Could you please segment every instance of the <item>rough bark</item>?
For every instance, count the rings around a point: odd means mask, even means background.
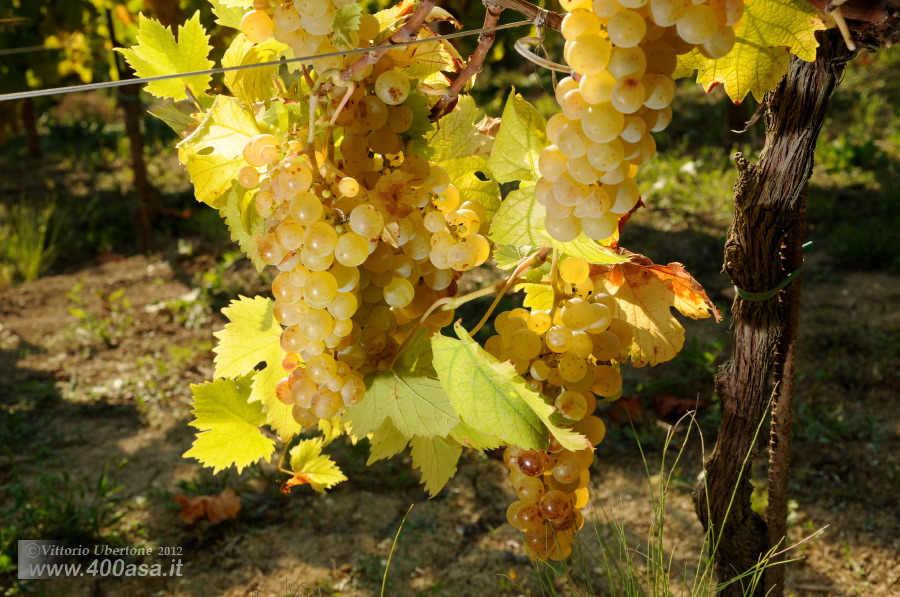
[[[768,505],[766,513],[769,546],[778,548],[777,554],[769,561],[776,563],[784,561],[787,555],[782,551],[786,546],[788,490],[790,475],[793,405],[794,371],[798,346],[798,334],[801,287],[799,278],[784,289],[780,298],[784,324],[775,355],[774,370],[775,385],[773,390],[770,441],[769,448]],[[804,188],[797,215],[792,228],[788,230],[783,255],[783,268],[785,272],[795,271],[803,265],[802,247],[806,222],[805,214],[806,192]],[[767,594],[771,597],[780,597],[784,594],[785,566],[780,564],[771,568],[767,573],[766,582]]]
[[[809,63],[793,58],[789,74],[776,90],[766,95],[766,143],[757,163],[751,163],[738,154],[737,161],[740,172],[735,188],[734,221],[726,241],[724,271],[740,289],[759,294],[778,286],[788,272],[781,259],[800,250],[802,235],[795,232],[805,210],[805,187],[812,170],[814,147],[825,118],[827,105],[850,53],[834,31],[819,35],[821,44],[815,63]],[[722,405],[722,423],[715,449],[706,463],[705,481],[694,492],[695,506],[699,519],[717,537],[716,569],[720,582],[727,582],[756,565],[769,548],[766,522],[750,508],[751,485],[748,475],[753,456],[758,452],[757,435],[770,403],[770,381],[776,348],[784,335],[787,316],[784,303],[776,298],[760,301],[749,301],[737,296],[733,305],[731,360],[721,367],[716,377],[716,390]],[[737,581],[720,591],[721,596],[743,595],[746,589]],[[756,589],[755,595],[765,595],[766,579]]]

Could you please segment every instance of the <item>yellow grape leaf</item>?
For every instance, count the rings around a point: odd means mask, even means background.
[[[490,450],[498,448],[503,445],[503,441],[499,438],[492,434],[479,431],[464,423],[460,422],[450,433],[449,436],[463,446],[480,451]]]
[[[179,160],[187,169],[195,188],[196,199],[218,209],[225,207],[225,195],[231,187],[241,168],[246,165],[243,155],[243,150],[248,140],[260,132],[254,116],[243,108],[241,101],[235,98],[221,95],[216,97],[212,107],[194,132],[177,145]]]
[[[212,11],[216,18],[216,23],[222,26],[239,30],[243,16],[247,11],[246,9],[252,7],[252,1],[244,1],[236,2],[233,0],[208,0],[212,5]]]
[[[330,457],[322,453],[323,445],[322,438],[315,438],[300,441],[295,447],[290,450],[290,466],[294,476],[282,485],[282,492],[289,493],[292,487],[305,484],[310,484],[311,488],[320,493],[348,479]]]
[[[225,83],[233,95],[249,106],[258,101],[268,101],[275,93],[275,79],[278,74],[278,65],[264,67],[257,67],[225,73]],[[275,61],[289,47],[271,38],[259,44],[251,42],[242,34],[238,34],[232,42],[229,48],[225,53],[222,60],[222,67],[232,67],[271,62]]]
[[[214,473],[234,465],[240,474],[243,468],[261,459],[270,459],[274,451],[274,441],[261,433],[259,426],[267,423],[261,405],[247,402],[252,386],[248,375],[235,380],[221,380],[191,386],[193,397],[192,410],[195,420],[188,424],[200,430],[190,449],[183,456],[187,458],[196,458],[203,466],[212,467]]]
[[[416,436],[411,439],[411,454],[413,466],[421,471],[421,478],[426,490],[431,498],[435,497],[446,484],[456,473],[458,461],[463,448],[453,439],[440,437],[426,438]]]
[[[140,15],[137,37],[138,44],[132,48],[119,50],[139,77],[150,77],[200,71],[209,69],[215,65],[208,57],[212,48],[209,44],[209,39],[200,21],[199,10],[182,26],[178,28],[176,42],[176,35],[156,20]],[[172,98],[177,101],[188,99],[187,88],[197,97],[204,95],[211,79],[211,74],[157,81],[147,84],[146,90],[157,97]]]
[[[684,329],[671,312],[672,307],[676,308],[681,314],[695,319],[706,318],[714,315],[717,321],[721,321],[721,315],[698,282],[678,263],[671,263],[666,266],[655,265],[648,258],[633,254],[631,262],[609,266],[593,267],[591,275],[596,291],[610,294],[616,299],[613,317],[624,321],[632,328],[633,340],[630,352],[633,365],[638,368],[648,364],[652,366],[672,359],[681,349],[684,342]]]
[[[261,363],[265,363],[265,368],[256,372],[253,379],[249,402],[262,401],[267,422],[285,441],[300,431],[300,426],[292,417],[291,406],[284,404],[277,399],[275,392],[276,384],[286,375],[281,365],[285,354],[280,345],[281,326],[275,319],[273,313],[274,301],[261,297],[249,298],[240,296],[221,312],[229,321],[223,330],[213,333],[219,342],[215,348],[215,378],[230,378],[244,375],[254,370]]]
[[[791,53],[808,62],[814,61],[818,44],[815,38],[815,32],[827,28],[817,10],[805,0],[746,0],[744,17],[735,28],[736,42],[731,52],[723,58],[716,60],[705,59],[697,50],[679,58],[679,68],[675,76],[683,76],[694,69],[698,69],[697,81],[708,91],[718,84],[723,84],[727,94],[736,103],[740,103],[750,92],[760,102],[767,91],[774,89],[788,72]]]
[[[412,79],[423,79],[434,73],[443,72],[454,73],[459,71],[461,67],[461,60],[458,54],[451,44],[445,40],[426,42],[391,51],[389,55],[393,58],[396,68]],[[422,29],[419,34],[418,39],[426,39],[437,35],[426,29]]]
[[[540,155],[550,143],[546,135],[546,122],[537,109],[513,89],[509,95],[501,117],[501,123],[494,142],[489,161],[490,167],[498,182],[507,183],[515,180],[526,181],[535,181],[539,179],[538,163]]]
[[[552,286],[544,284],[530,283],[523,283],[515,287],[516,291],[525,290],[525,296],[523,306],[532,310],[548,310],[552,309],[554,302],[554,292]]]

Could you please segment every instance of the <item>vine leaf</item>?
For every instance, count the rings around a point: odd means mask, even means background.
[[[470,96],[461,96],[455,109],[441,120],[437,129],[428,141],[427,146],[431,152],[430,158],[434,163],[447,171],[451,181],[459,190],[464,201],[476,201],[481,203],[490,217],[494,216],[500,205],[500,189],[496,181],[490,179],[492,175],[487,157],[490,153],[494,140],[483,131],[484,116]],[[480,172],[490,180],[482,180],[475,174]]]
[[[523,283],[515,287],[515,291],[524,290],[525,296],[523,306],[532,310],[548,310],[552,309],[555,298],[554,292],[552,286],[546,284],[528,283]]]
[[[610,249],[595,242],[582,233],[578,238],[569,242],[560,242],[552,238],[544,227],[545,207],[535,200],[534,185],[526,184],[518,189],[510,192],[502,202],[499,209],[492,222],[490,238],[494,242],[501,245],[553,247],[568,255],[580,257],[591,263],[610,264],[626,262],[628,259],[617,254]]]
[[[196,459],[204,466],[213,468],[214,474],[232,465],[240,472],[247,466],[261,459],[270,460],[275,448],[274,441],[262,434],[259,427],[267,422],[261,404],[247,402],[251,388],[251,376],[244,376],[235,380],[221,379],[201,384],[191,385],[194,421],[188,424],[200,430],[191,447],[182,457]]]
[[[260,273],[266,266],[259,256],[256,238],[265,233],[265,220],[260,216],[255,208],[254,199],[257,192],[245,190],[235,182],[224,198],[225,206],[219,211],[229,229],[232,240],[237,243]]]
[[[696,50],[679,57],[679,65],[675,76],[689,76],[694,69],[698,69],[697,81],[708,91],[718,84],[723,84],[727,94],[736,103],[741,102],[751,92],[757,100],[761,102],[766,92],[774,89],[788,72],[791,53],[808,62],[814,61],[818,43],[815,38],[815,32],[826,28],[818,12],[809,3],[792,0],[746,0],[744,16],[735,28],[736,44],[729,54],[717,60],[706,59]]]
[[[684,329],[671,312],[672,307],[676,308],[681,314],[696,319],[715,317],[716,321],[721,321],[721,315],[702,287],[685,269],[681,263],[671,263],[666,266],[657,265],[642,255],[632,254],[631,262],[609,266],[593,266],[591,275],[597,292],[604,292],[615,297],[614,317],[625,321],[632,328],[633,338],[630,353],[634,367],[651,366],[670,360],[681,350],[684,342]]]
[[[378,461],[393,457],[403,451],[406,447],[409,440],[396,429],[389,418],[384,420],[381,426],[369,437],[370,445],[370,454],[366,464],[369,466]]]
[[[421,479],[430,497],[434,498],[446,484],[456,473],[458,461],[463,448],[453,440],[441,437],[432,438],[414,437],[411,441],[411,454],[413,466],[421,471]]]
[[[313,490],[320,493],[347,479],[341,470],[328,455],[322,453],[323,445],[323,439],[317,438],[301,440],[297,445],[290,450],[290,466],[294,476],[282,484],[282,493],[290,493],[292,487],[305,484],[309,484]]]
[[[218,378],[231,378],[241,376],[255,370],[261,362],[266,367],[256,372],[253,378],[252,390],[248,398],[250,402],[262,401],[267,423],[286,440],[300,431],[300,426],[293,418],[290,406],[282,403],[276,397],[275,388],[279,380],[286,376],[281,364],[285,354],[280,344],[281,326],[275,319],[273,313],[274,301],[261,297],[250,298],[239,296],[238,300],[233,301],[221,311],[229,321],[223,330],[213,333],[219,342],[213,350],[216,354],[214,375]]]
[[[464,423],[460,422],[450,433],[450,437],[462,445],[475,450],[482,451],[495,449],[503,445],[502,440],[493,434],[479,431]]]
[[[431,345],[424,331],[420,330],[414,340],[403,353],[390,371],[380,371],[367,377],[367,390],[365,398],[358,404],[348,408],[344,418],[351,424],[354,435],[358,437],[372,433],[379,429],[386,419],[390,420],[398,432],[408,439],[418,436],[430,438],[447,435],[458,423],[458,418],[451,401],[441,384],[431,363]]]
[[[246,106],[250,106],[256,102],[264,100],[268,102],[276,92],[275,81],[279,69],[277,65],[232,71],[225,73],[225,84],[235,97],[239,98]],[[275,61],[289,46],[273,39],[269,39],[261,43],[250,42],[243,34],[238,34],[232,42],[222,59],[222,67],[230,67],[252,65]]]
[[[459,340],[439,335],[432,337],[435,369],[462,422],[477,431],[500,438],[506,443],[528,448],[545,449],[548,441],[547,429],[566,449],[581,450],[588,444],[583,436],[555,426],[550,420],[553,408],[517,374],[511,363],[498,361],[474,342],[458,322],[454,327]]]
[[[501,123],[491,153],[489,165],[497,181],[504,183],[515,181],[535,181],[539,178],[538,161],[541,153],[550,143],[545,133],[546,121],[535,108],[513,89],[509,96],[501,117]]]
[[[173,500],[180,506],[179,517],[185,524],[192,525],[200,523],[207,523],[214,526],[226,520],[236,518],[241,506],[240,499],[232,488],[227,488],[218,494],[194,496],[178,495],[173,496]]]
[[[514,271],[521,261],[535,254],[540,250],[536,247],[508,245],[502,245],[493,250],[493,258],[494,264],[500,269],[506,271]]]
[[[342,6],[335,12],[332,27],[333,35],[332,42],[338,49],[348,49],[352,47],[351,33],[359,29],[363,9],[358,3],[350,3]]]
[[[239,170],[246,165],[243,155],[243,150],[248,140],[259,132],[257,123],[252,114],[245,110],[238,99],[221,95],[216,97],[213,105],[194,132],[177,145],[180,163],[186,166],[194,186],[196,199],[220,210],[224,205],[224,196],[237,178]]]
[[[183,25],[178,28],[176,42],[176,35],[157,20],[140,15],[136,46],[126,49],[116,49],[123,55],[138,77],[142,78],[191,72],[210,69],[214,64],[208,57],[212,47],[209,43],[209,37],[200,21],[199,10]],[[179,100],[188,99],[187,87],[196,98],[205,94],[211,80],[211,75],[206,74],[147,83],[146,91],[157,97]]]
[[[244,1],[236,2],[233,0],[209,0],[213,13],[216,17],[215,22],[222,26],[240,30],[242,20],[247,8],[252,7],[252,1]]]

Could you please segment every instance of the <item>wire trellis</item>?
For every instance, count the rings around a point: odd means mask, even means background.
[[[253,64],[217,68],[149,77],[128,79],[38,90],[11,93],[0,95],[0,102],[113,88],[198,76],[225,73],[256,68],[276,66],[299,62],[308,62],[315,59],[338,57],[356,54],[364,54],[379,49],[377,46],[366,48],[357,48],[344,51],[279,60]],[[524,20],[492,27],[467,30],[433,37],[419,39],[390,45],[391,49],[473,35],[478,35],[487,32],[531,25],[532,21]]]

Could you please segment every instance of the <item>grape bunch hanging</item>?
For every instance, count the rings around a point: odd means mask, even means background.
[[[735,44],[734,26],[743,17],[743,0],[710,0],[706,2],[685,2],[681,0],[575,0],[562,3],[569,12],[563,20],[561,30],[565,40],[564,57],[574,73],[559,82],[555,94],[562,111],[549,119],[546,132],[551,143],[541,154],[539,164],[541,175],[535,190],[537,200],[546,208],[546,227],[551,236],[563,242],[575,239],[582,232],[596,240],[605,240],[616,232],[619,218],[633,209],[641,196],[635,178],[639,168],[656,154],[656,145],[651,133],[665,130],[672,118],[671,104],[675,91],[674,75],[677,56],[698,49],[705,56],[717,59],[727,54]]]
[[[339,38],[333,26],[340,11],[357,6],[348,0],[256,0],[241,21],[241,33],[252,44],[281,43],[296,57],[310,56],[302,65],[302,80],[280,98],[308,105],[305,123],[252,136],[244,147],[237,184],[254,195],[252,208],[265,226],[254,242],[260,260],[278,271],[272,284],[274,318],[279,323],[283,374],[274,391],[301,428],[332,420],[365,399],[367,375],[391,369],[418,326],[436,332],[452,323],[454,311],[434,308],[457,294],[462,273],[484,264],[491,255],[489,211],[480,202],[467,200],[445,169],[430,161],[416,123],[437,100],[434,83],[410,78],[402,66],[417,49],[393,48],[367,64],[356,55],[340,55],[347,47],[372,48],[392,35],[400,23],[361,13],[353,30]],[[545,209],[545,229],[554,240],[567,244],[583,235],[602,242],[616,236],[621,218],[633,210],[641,198],[635,175],[656,153],[653,134],[670,123],[677,56],[698,48],[706,57],[723,57],[735,43],[733,28],[743,13],[742,0],[683,1],[679,0],[565,0],[561,32],[565,39],[564,59],[573,72],[556,86],[555,94],[562,111],[547,122],[548,145],[540,154],[534,197]],[[506,445],[504,459],[517,498],[506,511],[510,525],[523,533],[529,555],[543,560],[569,557],[576,532],[583,527],[594,449],[605,437],[605,425],[594,413],[598,401],[612,401],[622,394],[620,367],[633,341],[631,325],[617,318],[615,298],[596,290],[589,262],[556,251],[541,283],[552,288],[553,304],[547,309],[519,308],[498,314],[483,349],[500,362],[507,362],[553,411],[551,429],[570,429],[587,440],[581,449],[567,449],[551,435],[545,450]]]

